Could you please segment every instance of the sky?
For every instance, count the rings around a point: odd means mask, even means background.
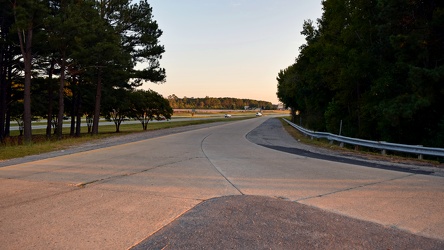
[[[159,64],[166,70],[166,82],[162,84],[146,83],[141,88],[151,89],[161,94],[165,97],[174,94],[180,98],[187,97],[229,97],[267,101],[278,104],[276,78],[280,70],[284,69],[294,63],[299,51],[299,47],[305,43],[305,38],[300,34],[304,20],[310,19],[314,21],[322,16],[322,9],[321,0],[148,0],[153,10],[153,17],[157,22],[163,34],[160,38],[160,44],[165,46],[165,52]]]

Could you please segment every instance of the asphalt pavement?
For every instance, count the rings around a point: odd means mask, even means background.
[[[230,196],[211,199],[201,203],[144,241],[132,248],[133,250],[152,249],[355,249],[444,249],[444,242],[416,235],[394,228],[386,227],[373,223],[350,218],[305,205],[275,198],[243,195],[244,196]]]

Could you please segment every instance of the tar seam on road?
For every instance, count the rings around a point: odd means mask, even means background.
[[[393,178],[386,180],[375,182],[370,183],[357,186],[344,189],[338,190],[331,192],[314,196],[301,198],[299,199],[294,200],[294,202],[297,202],[311,199],[318,198],[334,194],[338,193],[345,192],[353,190],[364,187],[371,186],[383,183],[406,178],[416,175],[414,174],[410,174],[405,176]]]
[[[76,184],[73,185],[80,188],[84,188],[88,185],[103,181],[107,181],[115,179],[127,177],[143,173],[154,170],[158,168],[164,167],[173,164],[182,162],[184,160],[179,160],[175,161],[169,162],[159,165],[155,166],[145,169],[133,172],[116,175],[110,176],[106,178],[99,179],[93,180],[87,182],[83,182]],[[190,158],[186,160],[190,160],[194,158]]]
[[[215,165],[207,155],[204,150],[203,145],[204,141],[210,136],[212,135],[210,134],[209,134],[202,139],[201,144],[201,150],[206,158],[210,163],[220,174],[220,175],[224,177],[228,183],[229,183],[242,195],[244,195],[244,193],[237,187],[221,172],[219,168],[215,166]]]

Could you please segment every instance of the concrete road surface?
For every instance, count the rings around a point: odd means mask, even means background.
[[[319,208],[325,211],[379,224],[385,227],[435,239],[441,242],[444,238],[444,178],[435,176],[386,170],[304,157],[259,146],[246,139],[248,133],[266,121],[267,117],[240,121],[104,148],[9,166],[0,167],[0,249],[127,249],[139,243],[202,202],[217,197],[245,195],[264,196]]]

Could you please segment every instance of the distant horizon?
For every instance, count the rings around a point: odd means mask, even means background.
[[[274,104],[276,104],[271,102],[266,100],[262,100],[251,98],[246,98],[228,97],[229,96],[221,97],[210,96],[202,97],[185,96],[181,97],[180,96],[173,94],[167,96],[163,95],[164,98],[168,98],[169,96],[174,95],[180,99],[188,98],[193,99],[204,99],[208,97],[209,98],[217,98],[215,99],[224,98],[240,99],[245,100],[251,100],[265,102],[269,102],[273,104]],[[277,104],[281,103],[279,100],[278,103],[275,103]]]

